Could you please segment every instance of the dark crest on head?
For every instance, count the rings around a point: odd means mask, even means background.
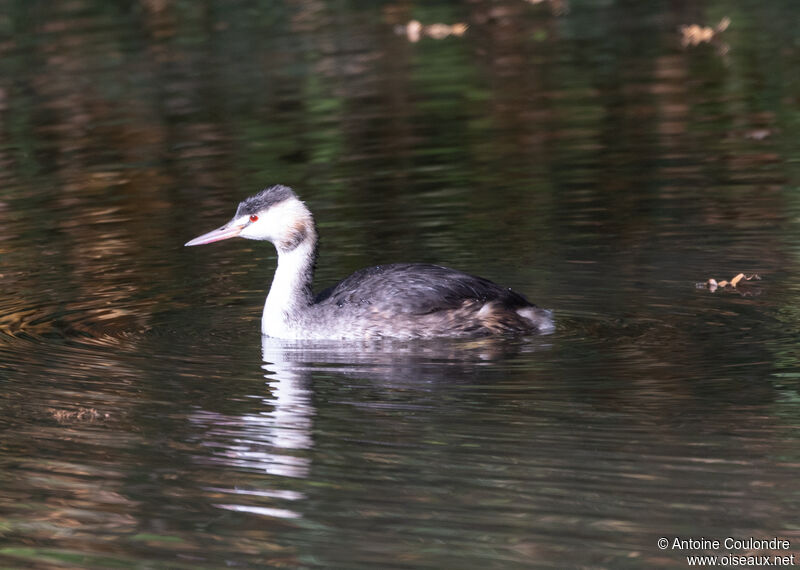
[[[282,185],[275,185],[265,189],[241,202],[237,209],[235,217],[254,214],[269,208],[274,205],[296,196],[290,187]]]

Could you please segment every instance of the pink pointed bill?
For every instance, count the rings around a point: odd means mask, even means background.
[[[184,244],[187,246],[193,246],[206,244],[231,238],[238,236],[241,232],[244,226],[238,225],[226,225],[197,237]]]

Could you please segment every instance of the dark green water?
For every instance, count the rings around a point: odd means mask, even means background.
[[[137,2],[0,0],[0,566],[4,568],[686,568],[686,551],[658,548],[658,538],[784,538],[800,560],[800,365],[800,41],[797,2],[573,2],[567,7],[519,0],[436,2],[213,1],[143,0]],[[276,259],[270,244],[239,240],[188,249],[182,243],[229,220],[239,200],[272,182],[292,185],[315,213],[323,238],[316,283],[322,288],[366,265],[398,261],[434,262],[489,277],[554,310],[558,326],[552,335],[522,339],[364,344],[261,342],[258,320]],[[462,36],[413,41],[395,29],[411,20],[469,24]],[[682,47],[680,25],[717,23],[725,16],[732,24],[710,44]],[[763,277],[733,291],[696,288],[706,278],[729,279],[741,271]],[[709,554],[754,554],[722,549]]]

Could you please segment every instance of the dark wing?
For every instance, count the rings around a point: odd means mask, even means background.
[[[487,301],[498,301],[508,308],[528,307],[533,305],[524,297],[508,288],[502,287],[486,279],[436,265],[399,263],[366,268],[358,271],[337,284],[316,295],[315,302],[343,306],[347,304],[360,305],[374,305],[378,308],[389,309],[396,313],[417,314],[428,314],[436,311],[459,308],[466,300]]]

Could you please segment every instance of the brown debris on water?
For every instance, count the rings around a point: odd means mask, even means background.
[[[713,293],[719,289],[736,289],[738,284],[745,284],[741,281],[747,282],[755,280],[761,280],[761,277],[757,274],[753,274],[747,275],[743,273],[739,273],[730,280],[722,280],[718,281],[714,278],[710,278],[705,282],[697,284],[698,288],[706,288]]]
[[[71,410],[56,408],[48,408],[46,412],[59,423],[85,422],[90,423],[107,420],[110,418],[110,414],[101,412],[94,408],[80,408]]]
[[[721,33],[729,28],[731,21],[728,17],[724,17],[716,27],[712,28],[708,26],[701,26],[696,24],[681,26],[679,29],[682,35],[682,43],[683,47],[696,46],[702,43],[711,43]]]
[[[440,23],[431,24],[427,26],[416,20],[411,20],[407,24],[396,27],[396,32],[400,35],[405,35],[410,42],[415,43],[419,41],[423,36],[435,39],[443,39],[452,36],[460,37],[464,35],[468,29],[468,25],[464,23],[455,23],[451,25]]]
[[[757,128],[748,131],[744,133],[744,137],[748,139],[760,141],[765,139],[771,136],[776,132],[774,129],[766,128]]]

